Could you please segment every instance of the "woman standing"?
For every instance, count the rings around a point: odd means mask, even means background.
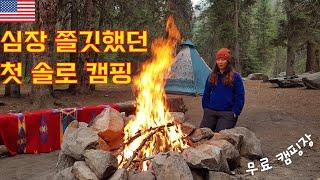
[[[230,50],[226,48],[221,48],[216,54],[216,64],[213,71],[207,79],[205,88],[202,100],[202,106],[204,110],[204,115],[200,127],[207,127],[211,129],[215,132],[219,132],[220,130],[232,128],[236,125],[237,120],[243,108],[245,99],[245,93],[241,75],[233,70],[230,61],[231,57]]]

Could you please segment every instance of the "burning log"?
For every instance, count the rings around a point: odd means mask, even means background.
[[[123,149],[128,145],[138,138],[142,136],[146,135],[146,136],[140,144],[138,148],[133,152],[133,155],[127,162],[123,167],[123,168],[128,169],[132,162],[137,163],[135,162],[140,162],[150,160],[154,157],[153,156],[138,160],[133,160],[136,158],[138,150],[139,152],[143,146],[147,144],[145,143],[153,136],[157,133],[165,133],[163,132],[164,128],[172,127],[178,124],[170,123],[168,123],[168,124],[156,127],[153,127],[149,129],[144,133],[140,130],[132,137],[127,141],[123,143],[123,145],[118,152],[123,152]],[[120,164],[121,164],[123,160],[122,158]],[[150,133],[147,136],[146,133]]]
[[[137,154],[137,152],[141,150],[141,149],[145,144],[154,134],[158,132],[157,130],[153,130],[153,131],[149,133],[149,135],[145,138],[144,139],[139,146],[133,153],[133,155],[124,166],[125,169],[130,168],[128,167],[132,164],[131,163],[135,158]]]
[[[167,105],[170,112],[181,112],[185,113],[187,110],[187,109],[182,97],[169,97],[167,100]],[[128,101],[126,102],[118,103],[119,109],[120,107],[120,112],[125,112],[125,113],[127,116],[133,114],[135,114],[136,110],[136,101]]]
[[[143,135],[140,129],[134,136],[127,141],[123,143],[123,146],[127,145],[131,143],[136,139],[142,135]],[[170,127],[176,124],[170,123],[166,124],[168,125],[158,126],[160,127],[155,127],[151,128],[148,130],[146,131],[149,132],[155,130],[160,130],[164,128],[165,127]]]

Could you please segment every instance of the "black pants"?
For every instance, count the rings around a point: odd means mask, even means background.
[[[205,108],[204,111],[204,113],[202,121],[200,125],[201,129],[203,127],[207,127],[211,129],[212,131],[217,132],[218,132],[224,129],[228,129],[232,128],[236,125],[238,117],[234,118],[234,113],[231,111],[216,111],[209,109]]]

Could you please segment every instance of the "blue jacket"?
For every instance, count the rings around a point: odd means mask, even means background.
[[[218,72],[218,80],[217,85],[212,85],[209,81],[210,74],[207,79],[204,92],[203,95],[202,102],[202,106],[203,108],[207,108],[218,111],[233,111],[236,115],[240,115],[241,112],[243,108],[245,99],[245,93],[242,79],[240,74],[236,72],[234,73],[234,77],[233,86],[228,86],[224,85],[223,81],[222,81],[225,75]]]

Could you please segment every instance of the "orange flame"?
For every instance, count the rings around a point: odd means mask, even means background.
[[[171,151],[176,151],[180,152],[188,146],[183,140],[183,134],[179,125],[167,126],[169,123],[173,123],[173,119],[168,109],[165,105],[166,96],[164,88],[165,84],[165,80],[164,78],[167,74],[175,59],[173,55],[176,44],[180,41],[180,34],[175,24],[172,16],[170,16],[166,24],[167,38],[157,38],[153,43],[151,48],[152,52],[152,58],[147,61],[142,67],[142,71],[138,76],[134,78],[134,86],[138,93],[137,100],[136,118],[128,123],[125,128],[125,141],[127,141],[133,137],[140,129],[142,135],[129,144],[124,147],[123,155],[117,157],[120,163],[121,161],[120,167],[123,167],[134,154],[137,153],[137,158],[141,159],[145,159],[154,155],[160,152]],[[159,127],[161,126],[165,126],[164,130],[155,133],[142,147],[138,153],[136,151],[143,141],[151,133],[150,129]],[[148,162],[144,160],[141,164],[142,170],[148,170]]]

